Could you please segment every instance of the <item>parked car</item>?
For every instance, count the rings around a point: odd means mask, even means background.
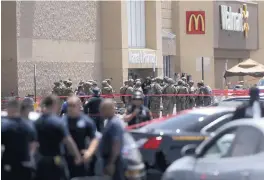
[[[247,102],[251,99],[250,98],[249,96],[238,96],[236,97],[231,97],[221,101],[213,104],[212,106],[220,106],[218,105],[224,106],[229,105],[227,106],[232,105],[236,106],[239,105],[240,105],[245,102]],[[260,102],[264,102],[264,96],[261,96],[260,98]],[[233,103],[230,103],[231,102]]]
[[[164,174],[162,180],[199,180],[203,179],[210,180],[232,180],[244,179],[253,180],[263,180],[264,174],[264,119],[255,120],[249,119],[244,120],[238,120],[228,123],[215,132],[215,134],[203,142],[196,148],[195,144],[186,145],[182,150],[182,154],[185,156],[177,160],[170,165]]]
[[[182,114],[174,116],[162,121],[150,124],[138,129],[130,131],[137,142],[138,146],[139,147],[148,171],[148,174],[155,174],[156,177],[161,175],[172,162],[177,159],[181,157],[181,150],[185,145],[190,144],[199,144],[207,137],[218,128],[227,122],[231,121],[235,108],[227,107],[208,107],[206,108],[194,109]]]

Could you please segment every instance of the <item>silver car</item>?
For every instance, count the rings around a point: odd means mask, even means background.
[[[245,120],[237,120],[229,123],[223,126],[213,135],[202,143],[196,148],[195,145],[186,145],[182,150],[182,154],[185,156],[175,161],[168,167],[161,180],[199,180],[203,179],[210,180],[264,180],[264,119],[253,120],[249,119]]]

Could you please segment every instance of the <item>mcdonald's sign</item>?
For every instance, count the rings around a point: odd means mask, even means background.
[[[189,34],[205,34],[205,11],[186,11],[186,33]]]

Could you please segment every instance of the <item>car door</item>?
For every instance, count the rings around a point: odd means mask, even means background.
[[[195,179],[199,180],[203,179],[210,180],[225,180],[236,179],[249,180],[250,178],[251,169],[250,167],[256,159],[254,159],[254,155],[258,152],[262,136],[262,133],[256,128],[248,126],[242,126],[240,127],[234,127],[225,131],[213,140],[201,153],[197,160],[194,171]]]

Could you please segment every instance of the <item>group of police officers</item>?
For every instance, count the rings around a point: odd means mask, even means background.
[[[196,89],[194,86],[194,82],[191,80],[189,81],[184,77],[180,79],[176,82],[171,78],[166,77],[162,79],[158,77],[154,78],[147,77],[143,84],[140,79],[135,80],[131,79],[124,82],[124,86],[120,88],[121,99],[123,103],[127,105],[131,104],[132,96],[133,92],[139,91],[145,95],[144,100],[144,105],[148,107],[152,113],[153,118],[157,118],[160,117],[161,107],[161,103],[163,107],[162,116],[172,115],[175,104],[177,112],[195,107],[206,106],[210,105],[212,100],[211,97],[211,91],[210,87],[204,85],[204,82],[198,82]]]
[[[119,93],[121,101],[125,104],[126,108],[131,102],[133,93],[139,91],[145,95],[144,100],[144,105],[150,109],[154,118],[160,117],[161,107],[163,107],[162,116],[172,115],[174,107],[176,104],[176,111],[179,112],[186,109],[190,109],[194,107],[207,106],[211,104],[212,100],[211,91],[210,87],[205,85],[203,81],[198,82],[196,87],[194,86],[194,82],[184,77],[175,81],[171,78],[167,77],[162,78],[158,77],[154,78],[148,77],[145,80],[139,79],[134,80],[130,79],[124,82],[124,85],[120,89]],[[91,80],[85,82],[81,80],[78,85],[77,89],[74,91],[71,86],[72,84],[71,80],[65,80],[67,81],[54,82],[55,86],[53,89],[53,93],[59,96],[67,96],[72,93],[81,96],[89,96],[93,95],[93,88],[99,88],[97,81]],[[102,81],[100,91],[102,95],[109,98],[113,98],[115,92],[111,84],[112,79],[110,78]],[[83,103],[85,102],[85,98],[82,98]]]
[[[61,117],[59,116],[60,104],[57,95],[51,95],[44,98],[41,103],[41,115],[38,120],[32,121],[28,119],[29,112],[33,110],[33,101],[27,98],[21,102],[16,99],[9,100],[7,107],[7,117],[2,117],[1,123],[2,127],[1,131],[2,139],[1,145],[2,151],[2,178],[5,180],[29,179],[44,180],[64,180],[78,177],[95,176],[95,153],[98,151],[103,161],[103,169],[104,175],[113,179],[120,180],[125,179],[123,170],[124,165],[121,155],[123,140],[124,127],[120,119],[115,115],[115,105],[112,99],[97,100],[101,98],[98,93],[98,89],[95,88],[93,98],[82,108],[82,102],[78,96],[71,94],[67,99],[67,112]],[[99,133],[96,122],[94,121],[98,121],[107,119],[107,123],[101,133]],[[100,119],[95,114],[91,118],[88,114],[100,112]],[[83,113],[82,109],[86,114]]]

